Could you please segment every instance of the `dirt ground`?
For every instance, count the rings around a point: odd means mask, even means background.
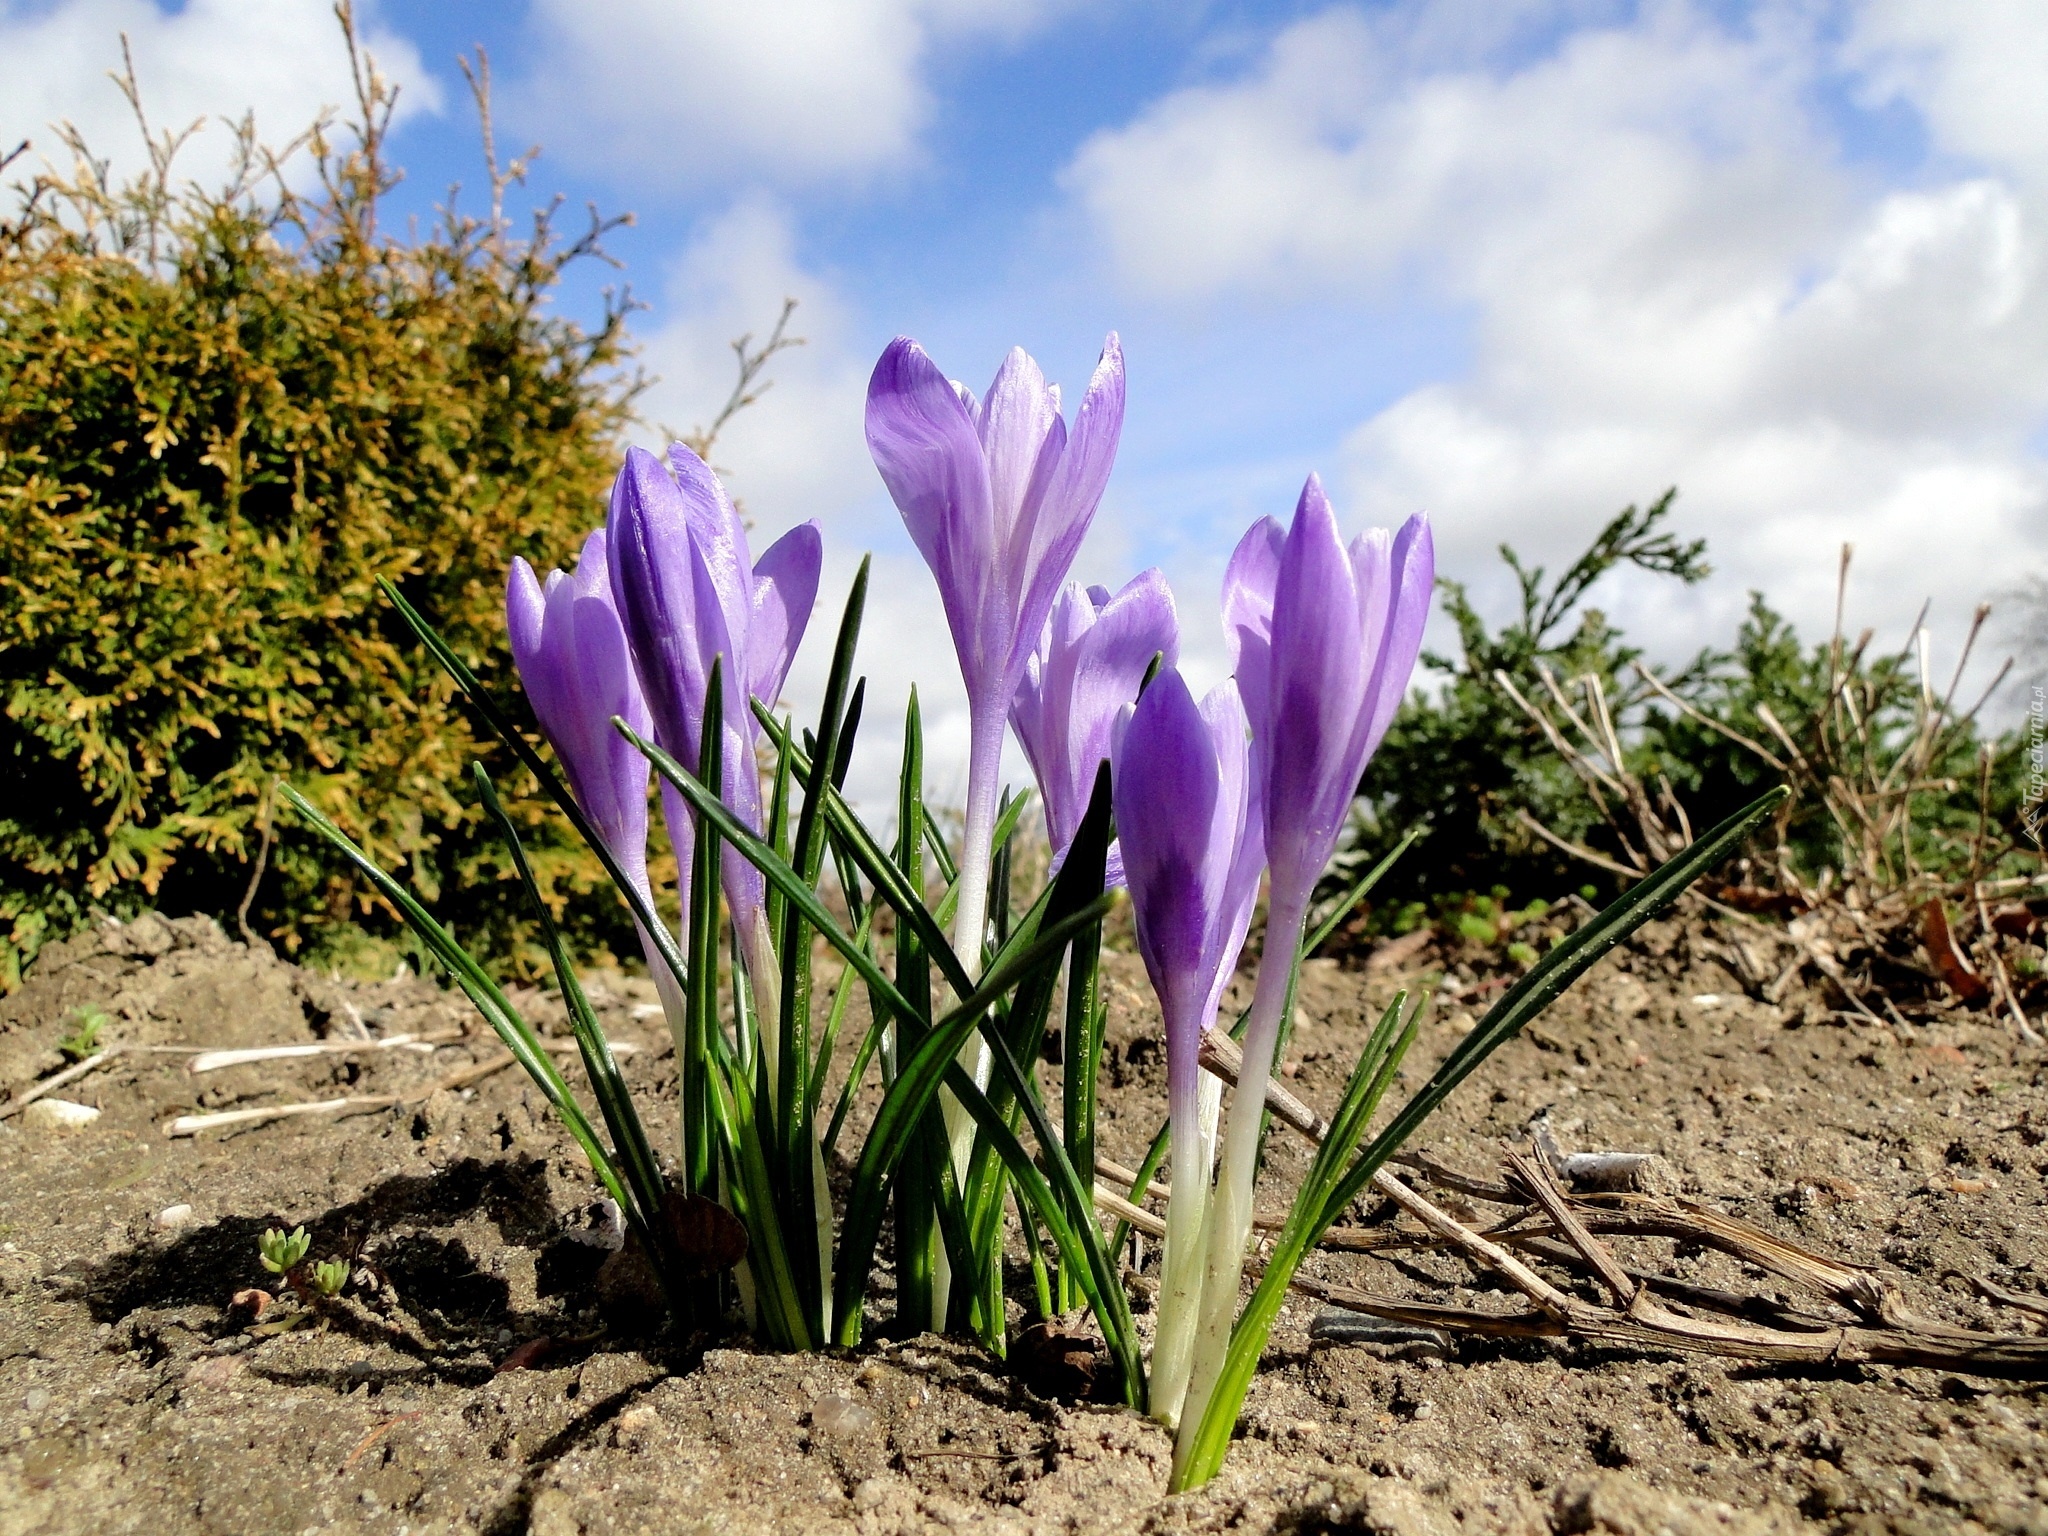
[[[377,1048],[373,1039],[462,1027],[467,1005],[417,977],[366,986],[320,978],[225,938],[210,921],[144,918],[55,947],[0,1012],[0,1083],[17,1089],[57,1069],[69,1010],[100,1007],[125,1055],[57,1094],[102,1112],[76,1129],[34,1112],[0,1121],[0,1533],[576,1532],[1223,1531],[1450,1533],[2048,1532],[2048,1389],[1937,1371],[1846,1366],[1798,1370],[1514,1342],[1396,1345],[1311,1341],[1312,1301],[1291,1306],[1275,1334],[1223,1475],[1197,1494],[1166,1497],[1167,1434],[1121,1409],[1044,1400],[968,1345],[926,1336],[810,1358],[755,1354],[740,1337],[693,1349],[639,1333],[587,1167],[513,1069],[400,1107],[170,1139],[167,1123],[198,1110],[419,1090],[494,1052],[489,1036],[428,1052]],[[1651,927],[1464,1087],[1424,1135],[1435,1156],[1489,1176],[1541,1110],[1569,1146],[1653,1152],[1663,1185],[1896,1279],[1923,1313],[1958,1325],[2010,1328],[1970,1283],[2048,1294],[2048,1101],[2040,1058],[1989,1015],[1960,1013],[1919,1029],[1847,1022],[1805,996],[1777,1008],[1752,999],[1685,928]],[[1110,1154],[1135,1161],[1159,1116],[1164,1066],[1141,968],[1115,954],[1103,1134]],[[1306,978],[1292,1086],[1327,1107],[1373,1016],[1402,978],[1319,960]],[[348,1256],[368,1275],[322,1326],[257,1334],[233,1294],[275,1282],[258,1264],[258,1232],[303,1223],[315,1257]],[[593,985],[654,1125],[673,1085],[651,986],[612,975]],[[1370,1290],[1444,1296],[1442,1261],[1319,1255],[1309,1273]],[[191,1074],[186,1057],[141,1046],[307,1043],[368,1035],[348,1052]],[[1440,1006],[1405,1074],[1412,1085],[1473,1019],[1455,1002]],[[1266,1197],[1276,1208],[1302,1153],[1276,1140]],[[1719,1283],[1770,1288],[1723,1262]]]

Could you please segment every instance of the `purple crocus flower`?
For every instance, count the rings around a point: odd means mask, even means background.
[[[1396,534],[1374,529],[1345,546],[1319,480],[1309,477],[1288,530],[1269,518],[1249,529],[1231,559],[1224,585],[1224,616],[1251,731],[1271,877],[1266,933],[1244,1047],[1244,1063],[1225,1139],[1212,1209],[1196,1358],[1182,1418],[1181,1454],[1185,1454],[1227,1352],[1250,1223],[1264,1100],[1309,900],[1334,847],[1365,765],[1391,723],[1417,659],[1434,578],[1433,542],[1426,517],[1415,515]]]
[[[1416,662],[1434,578],[1433,544],[1427,519],[1418,513],[1395,534],[1372,529],[1345,546],[1319,480],[1312,474],[1304,487],[1291,529],[1264,518],[1243,536],[1226,570],[1223,601],[1225,625],[1262,772],[1266,829],[1277,905],[1305,904],[1331,855],[1366,763],[1391,724]]]
[[[987,893],[1006,715],[1069,567],[1099,504],[1115,455],[1125,405],[1121,346],[1112,332],[1069,432],[1057,392],[1021,347],[1008,354],[983,400],[948,380],[916,342],[900,336],[885,349],[869,382],[865,428],[871,453],[916,545],[937,579],[971,707],[966,815],[952,945],[970,975],[980,972],[986,927]],[[964,1176],[973,1123],[948,1094],[942,1096],[955,1168]],[[991,1069],[986,1044],[977,1037],[963,1050],[962,1062],[981,1085]],[[934,1326],[943,1327],[951,1278],[940,1253],[934,1289]]]
[[[758,731],[749,698],[776,701],[808,621],[819,581],[822,545],[815,522],[792,528],[755,563],[749,554],[745,528],[718,479],[696,454],[680,444],[670,447],[667,464],[644,450],[631,447],[613,488],[608,526],[612,589],[647,701],[655,742],[689,768],[698,763],[709,674],[714,660],[722,657],[722,799],[751,830],[762,830],[761,792],[755,754]],[[723,861],[723,888],[755,987],[773,989],[780,980],[764,918],[764,886],[759,871],[729,847]],[[664,807],[680,867],[688,871],[694,826],[680,799],[665,788]]]
[[[613,598],[606,560],[606,533],[600,529],[588,535],[573,575],[551,569],[543,583],[525,559],[515,557],[508,576],[506,614],[511,650],[527,697],[564,770],[577,803],[641,893],[650,896],[646,865],[648,761],[609,724],[618,715],[644,734],[650,721]]]
[[[1157,656],[1165,669],[1177,665],[1179,633],[1173,595],[1158,569],[1143,571],[1112,596],[1104,587],[1068,584],[1057,598],[1048,624],[1010,706],[1009,718],[1038,782],[1056,872],[1084,816],[1100,763],[1111,756],[1111,736],[1118,712],[1137,698],[1146,672]],[[1120,843],[1110,849],[1107,884],[1125,884]]]
[[[1175,1421],[1188,1385],[1205,1268],[1204,1232],[1220,1084],[1199,1068],[1198,1050],[1241,952],[1258,892],[1264,852],[1245,712],[1234,684],[1226,680],[1197,706],[1178,670],[1162,669],[1122,723],[1112,779],[1113,800],[1132,900],[1138,944],[1161,1008],[1166,1040],[1171,1131],[1171,1191],[1151,1380],[1152,1411],[1168,1423]]]
[[[1124,407],[1124,367],[1117,337],[1111,333],[1070,432],[1061,414],[1059,394],[1021,347],[1008,354],[982,402],[947,378],[915,342],[900,336],[887,347],[871,376],[865,427],[871,453],[914,541],[937,579],[970,702],[970,753],[966,833],[954,943],[969,971],[978,971],[1005,716],[1101,497],[1114,459]]]

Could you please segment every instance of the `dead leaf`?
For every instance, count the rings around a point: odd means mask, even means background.
[[[496,1373],[503,1374],[511,1371],[534,1368],[554,1349],[554,1342],[551,1337],[541,1336],[526,1340],[513,1349],[497,1366]]]
[[[1931,960],[1945,983],[1966,1006],[1979,1006],[1989,996],[1989,988],[1953,940],[1944,905],[1937,899],[1930,899],[1922,909],[1923,939]]]
[[[2024,939],[2030,936],[2039,926],[2039,920],[2031,910],[2023,905],[2009,905],[1994,913],[1991,920],[1993,929],[2006,936]]]
[[[1095,1391],[1102,1361],[1094,1338],[1042,1320],[1028,1328],[1019,1336],[1014,1359],[1018,1371],[1027,1385],[1042,1397],[1072,1401],[1089,1399]]]
[[[722,1273],[735,1267],[748,1253],[748,1238],[744,1225],[729,1210],[702,1195],[687,1195],[671,1190],[664,1201],[664,1212],[677,1255],[687,1269],[702,1274]]]
[[[230,1299],[229,1308],[230,1313],[244,1313],[252,1321],[260,1320],[274,1299],[271,1293],[261,1289],[252,1288],[235,1292]]]

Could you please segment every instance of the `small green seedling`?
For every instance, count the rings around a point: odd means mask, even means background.
[[[113,1020],[103,1010],[90,1006],[73,1009],[69,1016],[70,1031],[58,1041],[58,1048],[66,1057],[75,1062],[94,1054],[100,1047],[99,1038],[101,1033]]]
[[[311,1279],[314,1290],[323,1298],[332,1298],[338,1295],[346,1285],[349,1275],[349,1266],[345,1260],[333,1259],[316,1263],[311,1269]]]
[[[282,1275],[294,1268],[304,1259],[310,1247],[310,1236],[301,1225],[288,1235],[278,1229],[268,1229],[258,1238],[262,1265],[272,1273]]]

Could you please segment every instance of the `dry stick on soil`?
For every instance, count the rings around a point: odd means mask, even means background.
[[[508,1051],[452,1073],[413,1093],[348,1097],[329,1100],[181,1116],[165,1126],[165,1135],[175,1138],[195,1135],[205,1131],[257,1124],[281,1118],[321,1114],[350,1115],[425,1101],[435,1092],[466,1087],[512,1064],[514,1058]]]
[[[237,926],[245,942],[253,948],[259,945],[259,939],[249,925],[248,916],[265,872],[274,837],[273,821],[275,780],[265,788],[259,815],[261,835],[259,848],[250,879],[236,913]]]
[[[151,1054],[190,1055],[189,1072],[202,1073],[262,1061],[400,1048],[428,1051],[476,1038],[471,1031],[453,1030],[419,1036],[403,1034],[372,1041],[325,1042],[250,1048],[217,1048],[201,1046],[110,1046],[10,1096],[0,1107],[0,1121],[16,1115],[34,1101],[101,1068],[120,1056]],[[280,1108],[280,1113],[332,1112],[354,1100],[332,1100],[315,1105]],[[543,1041],[543,1049],[564,1053],[576,1049],[573,1042]],[[615,1054],[628,1055],[639,1049],[629,1041],[614,1046]]]
[[[422,1035],[400,1034],[369,1041],[335,1041],[262,1047],[207,1050],[195,1056],[187,1070],[196,1074],[264,1061],[399,1049],[430,1053],[436,1049],[479,1039],[475,1032],[452,1030]],[[573,1041],[541,1041],[542,1048],[562,1055],[579,1049]],[[617,1042],[611,1047],[616,1056],[631,1056],[640,1048],[630,1042]]]
[[[1544,1157],[1508,1154],[1511,1185],[1497,1186],[1456,1174],[1457,1185],[1483,1199],[1522,1202],[1526,1210],[1484,1234],[1464,1225],[1382,1168],[1373,1187],[1426,1229],[1434,1245],[1455,1249],[1475,1266],[1495,1273],[1528,1298],[1533,1310],[1507,1315],[1385,1297],[1296,1276],[1291,1288],[1345,1308],[1409,1325],[1500,1336],[1571,1337],[1590,1343],[1786,1363],[1866,1362],[1924,1366],[2025,1379],[2048,1379],[2048,1338],[1989,1334],[1953,1327],[1913,1314],[1890,1284],[1866,1270],[1828,1258],[1733,1217],[1684,1201],[1632,1193],[1573,1198],[1559,1186]],[[1862,1321],[1853,1325],[1802,1314],[1765,1299],[1740,1296],[1629,1269],[1598,1239],[1597,1233],[1660,1237],[1716,1249],[1840,1306]],[[1596,1275],[1616,1299],[1612,1307],[1582,1301],[1558,1289],[1510,1251],[1517,1247]],[[1326,1122],[1277,1083],[1267,1099],[1276,1119],[1317,1140]],[[1210,1032],[1203,1041],[1202,1066],[1233,1083],[1241,1056],[1229,1038]],[[1323,1246],[1360,1250],[1416,1245],[1396,1233],[1335,1229]],[[1659,1292],[1699,1311],[1724,1316],[1695,1316],[1671,1311],[1654,1298]],[[1738,1319],[1761,1312],[1794,1326],[1774,1329]],[[1433,1175],[1440,1167],[1423,1158],[1411,1160]],[[1541,1227],[1522,1224],[1540,1212]]]
[[[1641,1207],[1633,1218],[1604,1222],[1596,1210],[1564,1194],[1537,1159],[1516,1158],[1512,1165],[1541,1207],[1570,1221],[1553,1227],[1567,1239],[1580,1267],[1597,1272],[1618,1298],[1614,1306],[1599,1306],[1551,1289],[1540,1301],[1522,1281],[1527,1266],[1501,1264],[1474,1242],[1456,1244],[1468,1258],[1493,1270],[1537,1302],[1534,1310],[1506,1315],[1390,1298],[1338,1286],[1316,1286],[1314,1293],[1340,1307],[1414,1325],[1510,1337],[1574,1337],[1584,1342],[1786,1363],[1870,1363],[1912,1365],[2034,1380],[2048,1378],[2048,1338],[1989,1334],[1951,1327],[1913,1314],[1881,1278],[1811,1253],[1740,1221],[1681,1202],[1632,1197]],[[1594,1234],[1598,1228],[1705,1243],[1820,1294],[1858,1315],[1865,1323],[1845,1324],[1817,1319],[1795,1330],[1673,1312],[1652,1298]],[[1694,1287],[1684,1300],[1701,1309],[1731,1310],[1739,1300]]]
[[[0,1106],[0,1120],[4,1120],[20,1112],[33,1102],[58,1088],[84,1077],[125,1052],[126,1047],[115,1045],[96,1053],[13,1096]]]

